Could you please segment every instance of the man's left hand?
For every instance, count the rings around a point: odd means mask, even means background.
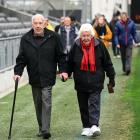
[[[115,87],[115,80],[113,79],[109,79],[109,85],[112,85],[110,86]]]

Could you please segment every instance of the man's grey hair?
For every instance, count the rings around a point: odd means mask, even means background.
[[[82,32],[86,32],[86,31],[90,32],[93,37],[95,34],[94,30],[91,24],[87,23],[83,23],[85,24],[82,24],[79,31],[79,35],[81,36]]]
[[[32,23],[36,17],[41,17],[42,20],[45,21],[45,19],[43,15],[39,14],[35,14],[34,16],[33,14],[31,21],[32,19]]]

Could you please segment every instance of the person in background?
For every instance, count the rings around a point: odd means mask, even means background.
[[[16,64],[14,68],[14,80],[18,79],[19,81],[21,77],[24,69],[26,66],[29,78],[29,84],[31,85],[33,98],[36,112],[37,119],[39,127],[39,133],[36,135],[40,137],[42,136],[43,139],[49,139],[51,136],[50,130],[51,114],[52,98],[51,100],[52,94],[52,88],[55,83],[56,78],[56,74],[57,64],[58,62],[59,71],[61,79],[63,77],[64,80],[67,80],[68,76],[66,72],[67,70],[66,55],[63,53],[62,46],[61,42],[58,35],[54,32],[45,28],[45,20],[43,16],[39,14],[37,14],[32,17],[32,29],[24,35],[23,35],[21,39],[19,53],[16,59]]]
[[[70,16],[71,21],[71,25],[75,25],[75,27],[79,30],[81,25],[80,24],[76,19],[74,16]]]
[[[91,24],[93,27],[94,29],[98,24],[98,17],[102,15],[100,13],[96,13],[98,14],[95,14],[95,18],[92,20]]]
[[[110,28],[112,32],[112,49],[114,57],[115,58],[120,58],[120,48],[117,47],[115,43],[115,24],[116,24],[119,19],[120,21],[120,13],[119,12],[115,14],[114,14],[111,21],[110,22]]]
[[[64,18],[66,17],[61,17],[60,20],[60,24],[55,27],[55,32],[59,33],[58,32],[61,25],[62,27],[64,24]]]
[[[95,32],[95,36],[103,41],[103,42],[108,49],[109,45],[109,42],[112,38],[112,33],[107,23],[106,23],[104,15],[100,15],[99,17],[98,15],[98,25],[94,28]]]
[[[1,6],[2,4],[4,7],[5,3],[5,0],[1,0],[0,4],[1,2]]]
[[[122,64],[122,69],[125,74],[128,75],[131,73],[131,67],[132,53],[132,49],[134,45],[134,42],[137,43],[136,34],[136,27],[134,21],[133,21],[129,18],[127,13],[126,12],[122,12],[121,15],[121,20],[118,21],[115,26],[115,43],[118,48],[120,48]]]
[[[50,22],[48,18],[46,18],[45,21],[45,27],[50,30],[53,31],[54,31],[54,27],[53,26]]]
[[[116,86],[115,85],[115,73],[113,65],[109,54],[108,51],[103,43],[98,39],[94,38],[95,32],[94,34],[93,28],[91,24],[86,23],[81,25],[79,32],[80,37],[76,39],[76,40],[69,54],[68,63],[68,69],[69,77],[73,71],[73,74],[75,89],[77,91],[77,95],[79,106],[81,117],[82,124],[83,128],[81,134],[83,136],[97,136],[101,134],[101,131],[99,126],[100,110],[101,92],[104,87],[105,74],[109,79],[109,85],[112,87]]]
[[[58,33],[59,33],[61,41],[63,45],[63,49],[64,48],[66,54],[68,54],[69,53],[71,48],[74,43],[75,40],[78,35],[78,30],[75,25],[73,25],[72,26],[70,17],[65,17],[64,22],[64,26],[60,26]]]

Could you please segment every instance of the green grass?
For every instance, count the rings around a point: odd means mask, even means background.
[[[95,140],[128,140],[131,134],[128,128],[131,128],[132,123],[134,115],[132,117],[132,111],[136,109],[138,110],[134,111],[139,115],[139,104],[138,106],[139,99],[137,94],[135,93],[139,91],[138,89],[137,91],[135,86],[133,91],[131,83],[135,79],[139,80],[139,76],[137,75],[135,77],[136,68],[130,77],[131,80],[128,81],[129,77],[127,76],[122,76],[121,63],[120,59],[113,59],[114,66],[117,74],[116,79],[115,94],[108,95],[105,82],[105,88],[102,93],[101,116],[100,120],[100,124],[102,135]],[[87,138],[80,136],[81,131],[82,127],[81,123],[79,110],[75,91],[73,88],[73,79],[69,79],[68,81],[64,83],[58,78],[56,84],[53,89],[52,104],[52,111],[51,132],[52,136],[50,140],[90,140]],[[12,140],[40,140],[43,138],[37,138],[36,133],[38,132],[38,128],[32,96],[30,86],[26,85],[18,90],[17,94],[15,110],[13,125],[12,134]],[[0,100],[0,140],[7,140],[9,128],[13,98],[13,93],[1,99]],[[129,93],[124,94],[126,86],[126,80],[129,84],[127,88],[127,92],[129,89]],[[135,134],[139,135],[139,130],[138,126],[135,131],[134,130]],[[136,102],[133,100],[137,100],[137,108],[132,107]],[[133,127],[134,129],[135,124],[140,122],[135,121]],[[123,95],[123,101],[121,100]],[[132,139],[135,140],[140,140],[138,139]],[[134,95],[132,93],[135,91]],[[134,99],[131,97],[133,95]],[[134,74],[135,78],[133,79]],[[137,63],[135,62],[137,66]]]
[[[125,101],[132,112],[133,114],[133,123],[131,127],[130,126],[130,130],[132,133],[132,140],[140,140],[140,132],[139,134],[140,128],[140,50],[139,50],[137,55],[136,56],[135,58],[134,56],[133,65],[133,70],[132,74],[128,80],[126,86],[125,93],[123,97],[124,102]]]
[[[65,139],[67,140],[73,140],[76,134],[79,138],[79,131],[81,127],[79,112],[75,92],[73,88],[73,84],[72,80],[67,81],[69,82],[63,83],[58,78],[56,86],[54,87],[52,101],[53,101],[52,110],[52,122],[51,126],[52,130],[51,129],[52,136],[51,140],[52,139],[58,140],[62,140],[63,135],[65,134]],[[38,130],[34,107],[32,99],[31,90],[29,85],[28,85],[18,90],[15,109],[13,125],[12,134],[13,140],[21,140],[19,139],[26,140],[38,140],[42,138],[36,138],[36,134]],[[10,95],[2,99],[0,99],[0,125],[2,129],[0,129],[0,140],[5,140],[7,139],[10,120],[11,111],[13,98],[13,94]],[[71,133],[74,133],[75,135],[72,136]],[[54,139],[53,136],[54,136],[56,137]]]

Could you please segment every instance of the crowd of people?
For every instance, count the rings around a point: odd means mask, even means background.
[[[96,17],[92,20],[91,24],[95,33],[95,37],[102,41],[106,47],[107,48],[112,47],[113,54],[113,58],[121,58],[122,64],[122,69],[125,75],[129,75],[131,72],[131,65],[132,53],[132,49],[136,42],[137,44],[136,33],[136,27],[133,21],[129,18],[127,13],[125,12],[119,13],[121,12],[114,13],[112,19],[109,23],[107,20],[104,15],[99,13],[94,16]],[[78,32],[80,28],[81,25],[80,24],[74,17],[61,17],[60,20],[60,24],[56,26],[53,30],[59,34],[62,43],[66,53],[68,53],[73,45],[73,44],[78,36]]]
[[[99,126],[100,112],[100,101],[102,89],[104,88],[104,84],[105,76],[109,77],[108,78],[108,87],[113,88],[115,85],[115,71],[108,49],[110,46],[110,42],[112,42],[112,46],[114,57],[121,57],[123,70],[127,76],[131,73],[131,68],[132,50],[134,42],[137,42],[136,37],[136,30],[134,22],[128,17],[127,13],[123,12],[123,13],[114,16],[110,23],[108,23],[104,15],[100,14],[97,14],[94,20],[90,23],[79,24],[74,17],[60,17],[60,24],[54,28],[50,23],[49,20],[44,18],[43,15],[37,14],[32,17],[32,29],[23,36],[22,35],[20,46],[19,53],[16,59],[16,64],[14,68],[14,80],[21,78],[24,68],[27,67],[27,70],[29,78],[29,83],[32,88],[32,92],[36,113],[39,129],[39,133],[36,135],[45,139],[49,139],[51,136],[50,130],[51,114],[51,101],[52,89],[56,81],[56,77],[57,67],[58,67],[60,77],[62,81],[66,81],[72,75],[74,82],[74,87],[77,93],[77,97],[81,118],[82,125],[82,129],[81,136],[97,136],[101,134],[101,131]]]

